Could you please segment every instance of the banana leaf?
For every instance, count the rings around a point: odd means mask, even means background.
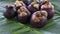
[[[15,0],[0,0],[0,34],[60,34],[60,0],[51,0],[51,1],[55,8],[55,14],[53,18],[49,20],[47,24],[42,28],[35,28],[33,27],[29,24],[23,24],[19,22],[18,21],[13,19],[14,20],[9,20],[4,17],[3,14],[4,9],[5,10],[4,6],[8,5],[6,4],[14,3]]]

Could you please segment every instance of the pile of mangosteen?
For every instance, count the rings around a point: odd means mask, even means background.
[[[17,18],[19,22],[20,21],[22,23],[28,23],[26,22],[30,23],[33,27],[40,27],[40,28],[44,26],[45,24],[46,26],[47,21],[52,18],[53,18],[54,14],[54,7],[50,1],[51,0],[16,0],[14,4],[7,5],[5,6],[5,10],[3,14],[5,18],[10,19]]]

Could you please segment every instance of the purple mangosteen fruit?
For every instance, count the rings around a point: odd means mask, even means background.
[[[16,12],[15,5],[7,5],[5,8],[5,10],[3,14],[5,18],[10,19],[14,18],[16,16]]]
[[[45,3],[45,4],[41,6],[41,10],[43,10],[47,11],[48,15],[47,19],[48,18],[49,19],[53,18],[54,14],[54,6],[50,3],[49,2]]]
[[[33,14],[35,12],[39,10],[39,4],[36,2],[35,1],[35,0],[34,1],[34,2],[33,2],[28,6],[28,10]]]
[[[22,23],[26,23],[29,19],[31,13],[30,13],[26,7],[22,6],[22,8],[21,6],[19,10],[18,8],[18,20]]]
[[[43,11],[37,11],[33,13],[31,18],[30,22],[33,27],[36,27],[40,28],[44,26],[46,24],[47,20],[47,15],[48,15],[46,11],[42,10]]]
[[[48,2],[50,3],[51,5],[51,2],[49,2],[51,0],[39,0],[41,1],[37,3],[39,3],[39,8],[41,11],[41,6]]]

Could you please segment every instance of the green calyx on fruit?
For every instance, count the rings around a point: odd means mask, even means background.
[[[33,1],[31,4],[31,6],[32,6],[37,9],[39,9],[39,4],[36,3],[35,5]]]
[[[21,8],[20,6],[20,10],[23,12],[27,12],[28,11],[26,7],[22,6]]]
[[[37,17],[35,17],[34,19],[34,23],[35,22],[39,23],[40,21],[41,20]]]
[[[53,8],[54,10],[54,6],[51,4],[47,3],[43,5],[42,4],[41,9],[48,8]]]
[[[37,4],[36,0],[33,0],[35,1],[30,4],[34,7],[34,8],[39,9],[39,4]]]
[[[21,3],[17,0],[16,0],[15,4],[16,6],[20,4]]]
[[[21,1],[16,0],[15,5],[18,6],[22,6],[23,4],[23,2]]]
[[[21,11],[20,16],[26,16],[28,14],[24,12],[22,12]]]
[[[34,4],[37,4],[36,0],[34,0]]]
[[[54,6],[50,3],[50,0],[41,0],[41,2],[47,2],[45,4],[41,6],[41,9],[48,8],[53,8],[54,10]]]
[[[21,16],[26,16],[28,14],[25,12],[29,11],[23,6],[22,7],[21,6],[19,10],[18,8],[18,12],[19,12]]]
[[[47,11],[43,10],[42,9],[41,14],[46,17],[48,16],[48,15]]]
[[[40,21],[41,16],[42,16],[40,12],[38,10],[35,14],[35,16],[32,16],[35,18],[32,18],[34,22],[35,22],[39,23]]]
[[[37,17],[41,17],[42,16],[41,13],[40,14],[37,10],[36,15]]]
[[[42,11],[37,11],[35,15],[38,17],[43,17],[41,16],[47,17],[48,15],[48,13],[44,10],[40,10]]]
[[[33,6],[38,9],[39,9],[39,4],[34,4]]]

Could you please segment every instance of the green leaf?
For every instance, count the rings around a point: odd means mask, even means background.
[[[46,25],[42,28],[34,28],[29,24],[23,24],[13,19],[14,20],[7,20],[3,15],[3,11],[6,9],[4,7],[8,4],[14,3],[15,0],[0,0],[0,34],[60,34],[60,0],[51,0],[51,1],[55,8],[55,14],[53,18],[49,20],[48,21]]]

